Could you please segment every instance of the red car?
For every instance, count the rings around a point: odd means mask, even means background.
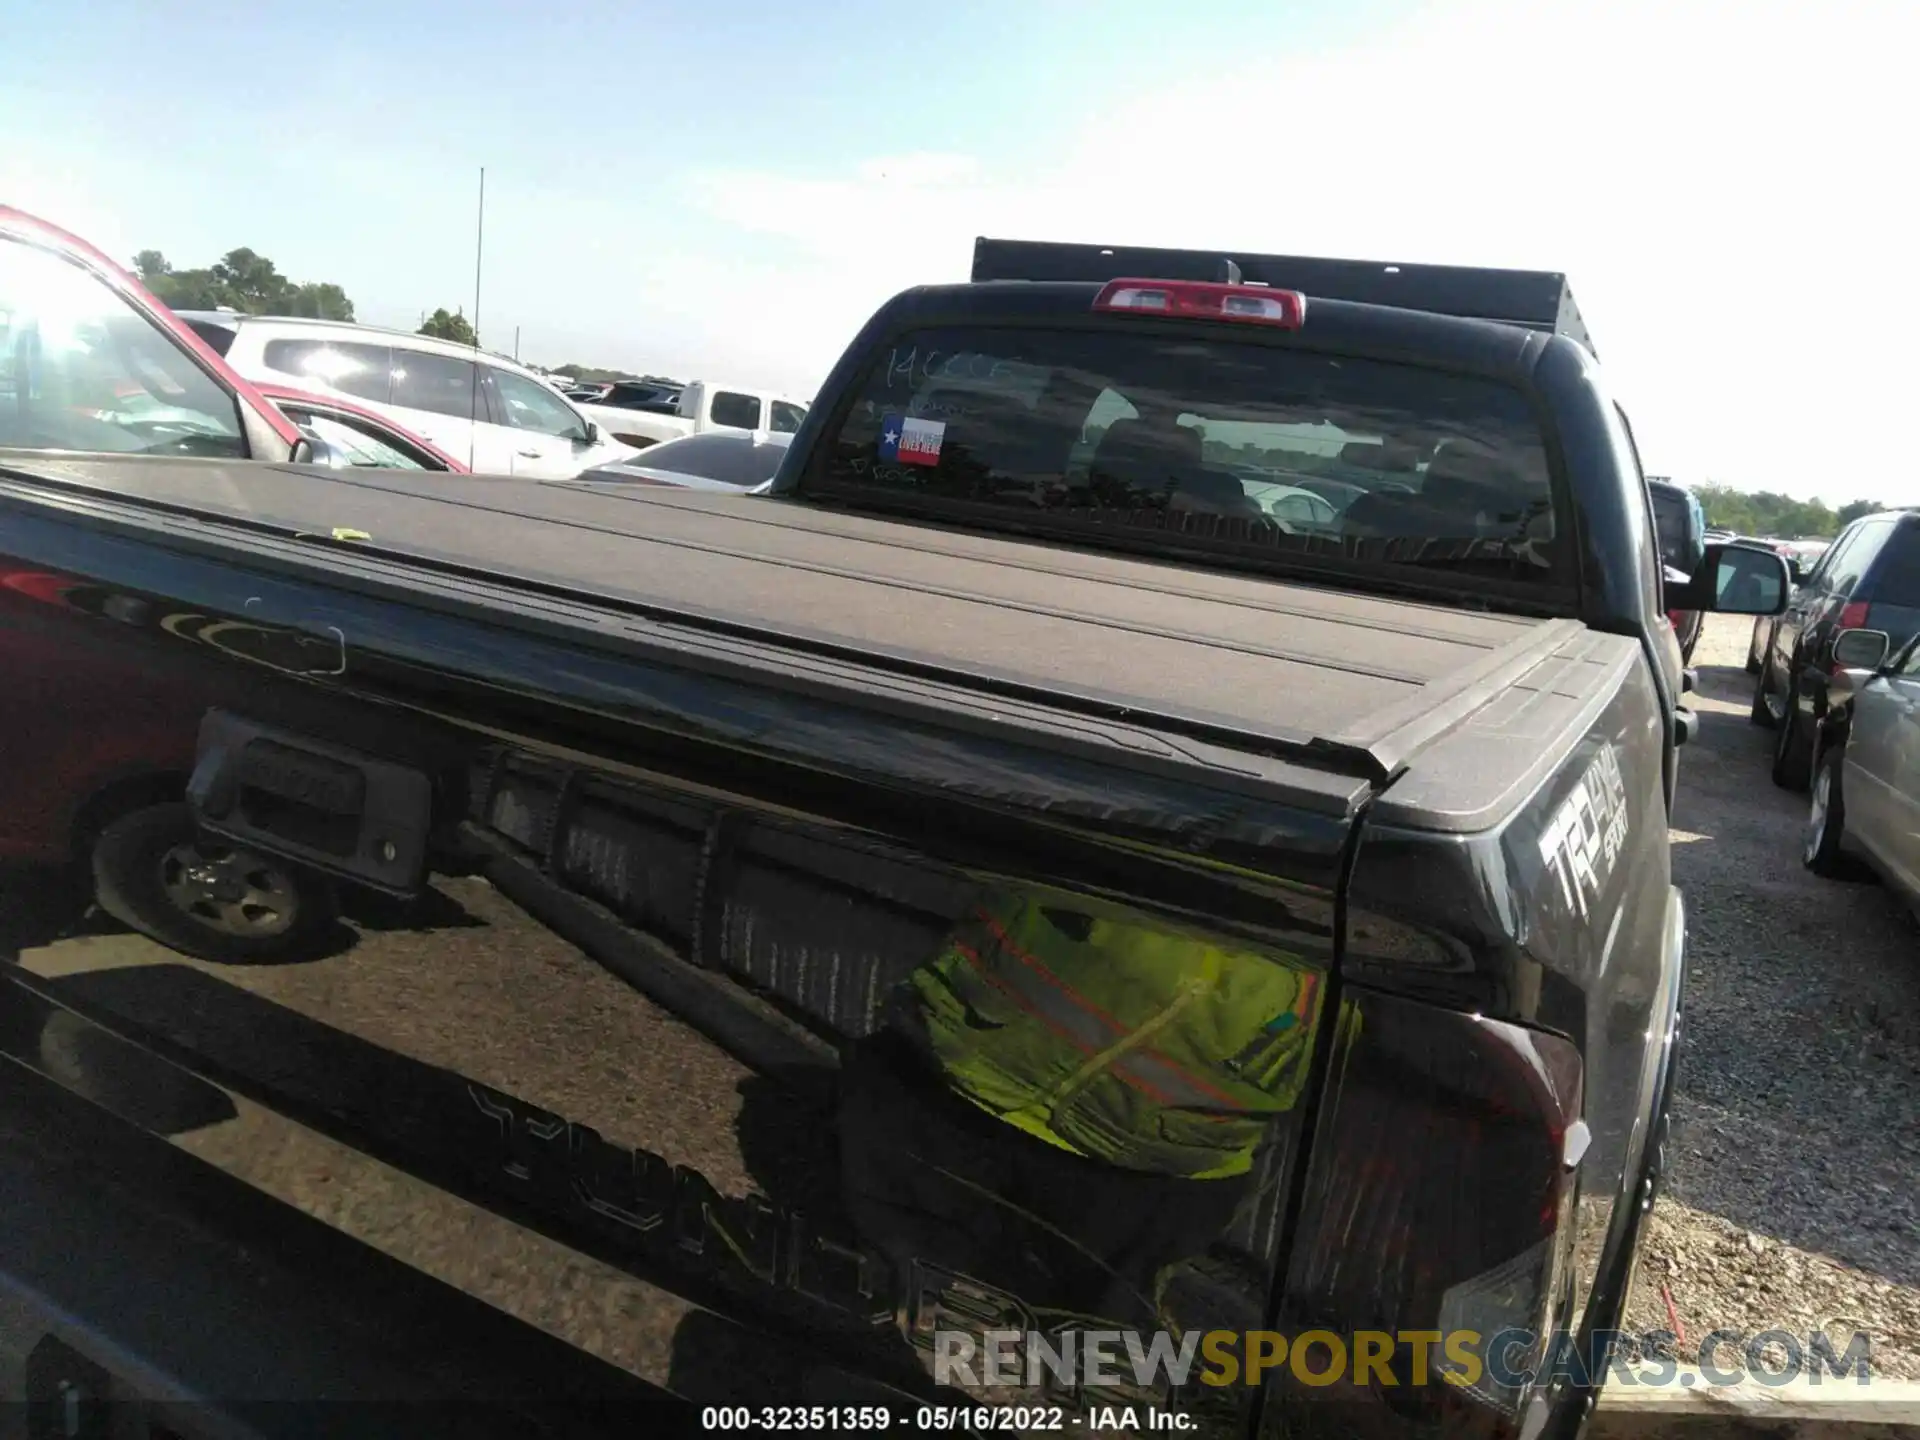
[[[342,468],[358,467],[416,469],[462,474],[470,473],[467,466],[426,439],[371,410],[338,397],[318,395],[275,384],[256,382],[254,387],[309,436],[326,444],[328,461]]]
[[[101,592],[82,577],[52,575],[8,560],[0,524],[0,825],[0,862],[82,862],[91,868],[95,899],[116,918],[178,950],[234,961],[287,956],[333,929],[334,898],[324,883],[275,861],[201,842],[184,796],[201,718],[209,707],[247,698],[247,676],[216,664],[128,668],[124,624],[146,601]],[[61,452],[344,463],[338,448],[316,443],[254,386],[249,384],[124,270],[76,237],[16,210],[0,206],[0,481],[10,452]],[[294,413],[353,428],[366,444],[413,452],[422,467],[459,471],[457,462],[385,422],[373,433],[353,406],[291,395],[280,401]]]
[[[0,206],[0,459],[13,450],[298,461],[314,458],[311,441],[126,271],[79,238],[11,207]]]

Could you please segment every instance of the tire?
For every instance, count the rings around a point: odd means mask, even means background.
[[[1814,759],[1808,822],[1803,842],[1802,857],[1804,866],[1817,875],[1834,879],[1849,878],[1854,871],[1842,847],[1844,828],[1844,802],[1842,790],[1842,776],[1845,748],[1843,740],[1836,744],[1817,745]]]
[[[1804,791],[1810,785],[1812,764],[1812,738],[1807,735],[1799,717],[1798,680],[1789,680],[1785,696],[1784,712],[1778,726],[1771,776],[1775,785],[1791,791]]]
[[[1745,673],[1752,675],[1760,675],[1762,667],[1762,654],[1756,643],[1759,627],[1757,622],[1750,635],[1748,652],[1745,661]]]
[[[170,802],[138,809],[112,822],[99,835],[91,852],[95,899],[102,910],[141,934],[187,955],[225,963],[263,963],[300,958],[314,951],[334,933],[339,909],[333,887],[325,879],[281,861],[201,839],[192,809],[184,803]]]

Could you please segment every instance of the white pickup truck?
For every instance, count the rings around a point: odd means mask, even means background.
[[[623,444],[643,448],[659,442],[714,430],[781,433],[796,433],[808,404],[774,393],[697,381],[687,384],[674,399],[636,399],[628,404],[576,403],[578,409],[597,424],[606,436]],[[610,399],[618,396],[624,387],[615,387]]]

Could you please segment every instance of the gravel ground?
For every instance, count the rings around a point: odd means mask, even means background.
[[[1761,1330],[1870,1332],[1876,1372],[1920,1380],[1920,1226],[1913,1177],[1920,1169],[1920,936],[1911,917],[1879,885],[1827,882],[1803,870],[1798,853],[1806,798],[1774,788],[1768,774],[1772,734],[1747,722],[1753,681],[1742,669],[1752,622],[1711,616],[1695,654],[1701,734],[1683,753],[1672,868],[1690,909],[1691,961],[1686,1014],[1687,1045],[1675,1108],[1676,1170],[1650,1224],[1629,1316],[1632,1328],[1670,1328],[1667,1294],[1685,1336],[1684,1357],[1714,1328]]]
[[[1650,1223],[1628,1322],[1633,1329],[1680,1329],[1687,1360],[1709,1330],[1870,1331],[1876,1372],[1920,1380],[1920,1233],[1911,1178],[1920,1160],[1920,954],[1914,924],[1876,885],[1823,882],[1801,870],[1797,846],[1804,799],[1776,790],[1767,779],[1768,735],[1746,723],[1750,681],[1740,669],[1749,625],[1710,619],[1699,650],[1701,735],[1684,753],[1673,870],[1688,896],[1693,927],[1687,1050],[1676,1106],[1676,1172]],[[20,887],[0,884],[0,959],[17,947],[23,964],[148,1013],[171,993],[196,1025],[216,1024],[218,992],[236,986],[277,1007],[494,1086],[702,1171],[724,1192],[754,1189],[754,1166],[739,1137],[746,1071],[476,881],[445,882],[439,916],[367,922],[352,950],[312,965],[239,969],[197,964],[126,934],[48,935]],[[672,1296],[308,1131],[290,1133],[246,1107],[237,1118],[180,1138],[183,1145],[374,1245],[616,1363],[697,1392],[679,1345],[689,1307]]]

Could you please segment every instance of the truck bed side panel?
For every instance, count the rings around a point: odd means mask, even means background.
[[[1348,977],[1464,1010],[1541,1027],[1579,1040],[1584,1054],[1586,1113],[1592,1144],[1582,1163],[1579,1210],[1583,1287],[1593,1284],[1603,1243],[1617,1238],[1637,1207],[1626,1203],[1647,1163],[1662,1046],[1648,1042],[1670,1028],[1679,1000],[1685,937],[1675,931],[1680,899],[1672,884],[1662,771],[1659,711],[1650,678],[1630,640],[1619,638],[1620,656],[1605,656],[1615,637],[1595,637],[1596,646],[1567,663],[1570,696],[1559,702],[1586,717],[1550,749],[1552,765],[1510,815],[1474,834],[1411,827],[1407,810],[1383,812],[1364,826],[1349,893],[1350,936],[1341,971]],[[1375,943],[1368,930],[1390,920],[1385,936],[1421,936],[1417,945]],[[1444,794],[1443,782],[1423,790],[1429,800]],[[1459,742],[1469,751],[1481,742],[1470,735]]]

